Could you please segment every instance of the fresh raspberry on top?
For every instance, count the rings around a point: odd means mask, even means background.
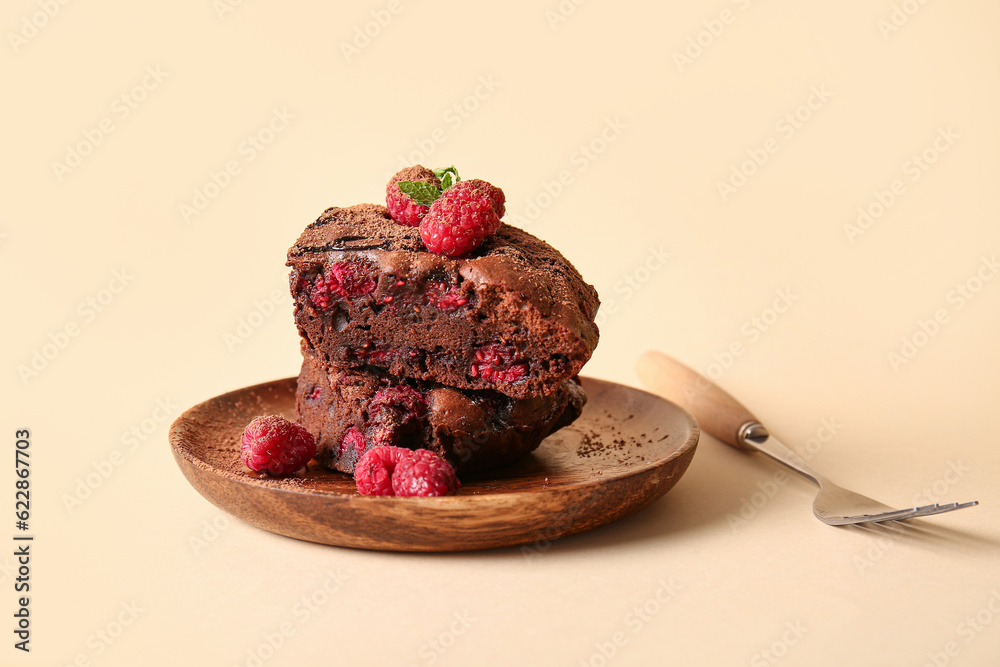
[[[397,447],[376,446],[365,453],[358,462],[354,472],[354,477],[358,492],[362,495],[371,495],[390,496],[394,495],[391,478],[400,461],[411,456],[411,450]]]
[[[265,471],[275,475],[287,475],[305,467],[316,454],[315,438],[304,428],[278,415],[256,417],[246,426],[241,439],[240,456],[245,465],[255,471]]]
[[[386,189],[386,206],[391,216],[395,222],[408,226],[418,226],[429,210],[429,206],[419,204],[408,195],[402,192],[397,184],[401,181],[409,181],[426,183],[440,187],[442,181],[430,170],[418,164],[404,169],[395,174],[388,183]]]
[[[488,237],[495,233],[501,225],[492,191],[483,186],[483,181],[472,180],[459,182],[443,192],[432,204],[429,211],[420,223],[421,239],[430,251],[454,257],[468,253],[478,247]]]
[[[498,218],[502,218],[505,214],[505,196],[502,190],[488,182],[480,179],[471,179],[465,182],[471,184],[478,189],[485,190],[493,203]]]
[[[454,494],[461,485],[452,466],[434,452],[426,449],[419,449],[411,452],[410,456],[401,458],[391,476],[391,486],[395,496],[440,496]]]

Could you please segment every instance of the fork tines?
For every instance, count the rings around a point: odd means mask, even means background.
[[[938,514],[975,506],[979,504],[977,500],[965,503],[933,504],[914,508],[906,510],[901,510],[873,515],[868,514],[864,515],[849,517],[848,518],[854,520],[877,517],[876,521],[880,522],[889,521],[897,521]]]

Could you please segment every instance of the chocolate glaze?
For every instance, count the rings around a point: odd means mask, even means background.
[[[598,330],[593,321],[600,303],[596,292],[558,251],[532,235],[506,224],[470,256],[451,258],[425,251],[417,228],[396,224],[382,205],[365,204],[344,208],[330,208],[308,226],[287,255],[297,325],[310,351],[326,363],[381,366],[393,374],[468,389],[492,389],[520,399],[555,392],[563,381],[578,374],[598,342]],[[331,264],[347,261],[360,263],[378,283],[372,292],[349,298],[336,298],[327,308],[319,308],[309,299],[310,288]],[[478,349],[500,343],[526,365],[527,373],[515,379],[485,378],[470,372]],[[425,297],[428,283],[443,285],[466,301],[459,308],[441,310]]]

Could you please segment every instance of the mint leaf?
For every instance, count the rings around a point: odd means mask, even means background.
[[[450,167],[435,169],[433,171],[436,177],[440,178],[442,185],[442,191],[447,189],[462,179],[458,175],[457,169],[453,166]]]
[[[401,191],[408,196],[419,205],[424,206],[430,206],[435,200],[439,198],[442,192],[442,188],[425,182],[405,181],[399,181],[398,185]]]

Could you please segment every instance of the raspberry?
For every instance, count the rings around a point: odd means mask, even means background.
[[[460,181],[445,191],[431,206],[429,211],[420,223],[421,239],[430,251],[449,256],[460,256],[473,250],[500,228],[501,224],[491,193],[483,185],[484,181]]]
[[[428,302],[445,312],[452,312],[468,303],[468,299],[459,285],[449,285],[443,282],[435,281],[426,283],[425,292]]]
[[[306,399],[310,401],[316,401],[321,397],[322,393],[322,389],[320,385],[315,385],[307,396]]]
[[[242,435],[240,452],[241,458],[245,465],[255,471],[265,471],[275,475],[286,475],[305,467],[317,453],[314,437],[300,425],[291,422],[278,415],[255,418],[247,425]]]
[[[391,475],[391,489],[396,496],[440,496],[454,494],[461,484],[452,466],[432,451],[425,449],[419,449],[404,457],[397,463]]]
[[[393,220],[398,223],[407,226],[416,226],[420,224],[421,220],[427,213],[430,207],[417,204],[410,196],[402,192],[397,184],[401,181],[407,181],[422,182],[440,186],[441,182],[434,174],[434,172],[420,165],[416,165],[402,170],[393,176],[388,183],[386,189],[386,205]]]
[[[410,456],[411,451],[404,448],[395,447],[377,446],[365,453],[358,462],[354,472],[354,477],[358,492],[362,495],[369,495],[390,496],[394,495],[391,477],[401,461]]]
[[[505,195],[501,189],[487,182],[480,179],[471,179],[465,182],[477,188],[485,191],[493,203],[493,207],[499,219],[505,215]]]
[[[393,355],[391,350],[375,345],[369,341],[359,348],[348,348],[348,353],[356,360],[368,364],[374,365],[390,361]]]
[[[426,413],[427,405],[425,398],[419,391],[406,385],[395,385],[378,390],[370,401],[368,409],[373,421],[380,422],[395,421],[404,426],[411,425],[422,420]]]
[[[317,309],[324,310],[329,309],[333,295],[343,299],[350,300],[369,294],[377,288],[377,277],[370,267],[354,261],[341,261],[330,265],[324,275],[318,276],[310,291],[309,296],[312,303]]]
[[[373,447],[398,447],[401,443],[401,428],[396,425],[375,424],[369,430],[369,438]]]
[[[339,444],[338,451],[338,458],[342,458],[345,454],[349,454],[352,450],[356,457],[361,457],[364,452],[367,445],[364,435],[357,427],[351,426],[343,435]]]
[[[527,362],[520,358],[514,348],[497,343],[494,343],[477,348],[475,352],[475,360],[470,367],[469,374],[472,378],[478,377],[489,381],[511,383],[524,377],[528,374]]]

